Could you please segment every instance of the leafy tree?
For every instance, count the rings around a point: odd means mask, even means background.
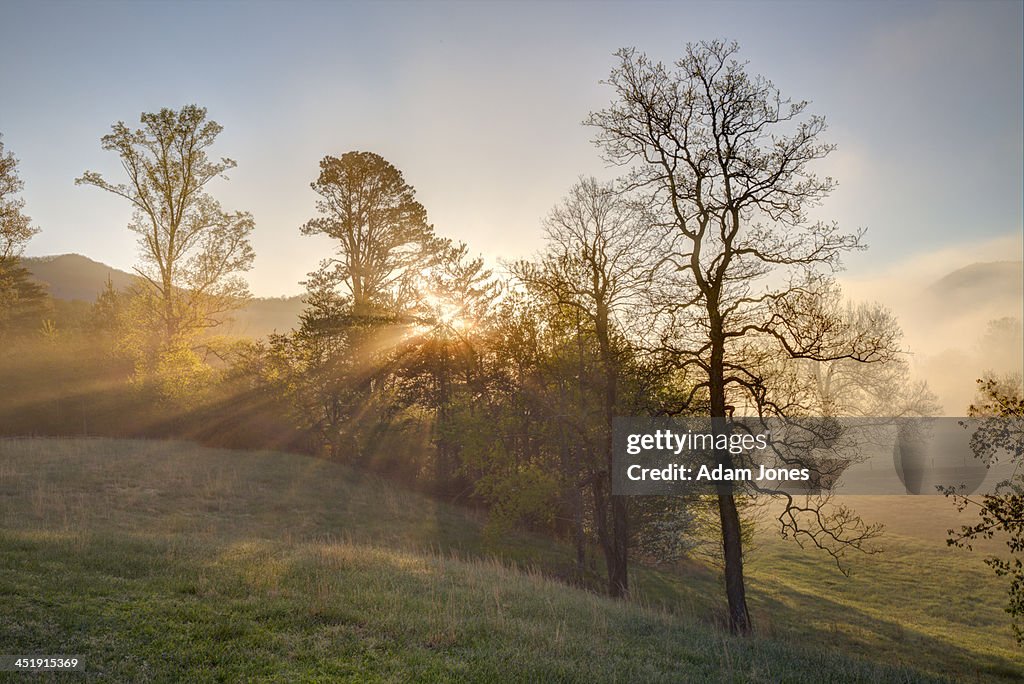
[[[341,459],[347,448],[350,461],[358,449],[347,429],[366,397],[356,390],[359,383],[354,341],[361,333],[358,325],[352,323],[349,314],[349,302],[334,291],[330,283],[314,277],[308,284],[307,307],[301,315],[299,328],[286,334],[271,334],[261,380],[264,386],[272,395],[286,397],[295,425],[309,435],[317,446],[325,449],[332,459]]]
[[[623,49],[607,83],[616,93],[612,105],[588,117],[609,162],[633,166],[627,183],[648,198],[666,232],[659,252],[664,268],[655,297],[662,313],[660,346],[688,376],[693,399],[707,403],[709,417],[727,419],[735,413],[778,414],[786,410],[769,393],[772,376],[764,372],[779,356],[824,361],[846,358],[861,362],[891,359],[892,339],[882,327],[865,325],[860,333],[851,332],[822,296],[843,252],[861,248],[860,235],[843,234],[835,224],[811,221],[806,211],[828,196],[834,185],[831,178],[818,178],[809,167],[835,149],[820,139],[826,128],[823,117],[806,115],[807,103],[787,100],[768,79],[748,74],[745,64],[736,60],[737,44],[715,41],[688,45],[683,57],[668,67],[630,49]],[[730,628],[742,634],[752,630],[745,596],[741,523],[733,484],[722,484],[718,491]],[[827,536],[834,538],[857,525],[844,516]],[[730,454],[715,454],[724,467],[733,467]],[[855,544],[862,540],[862,530],[849,541]],[[809,516],[815,524],[825,518]]]
[[[112,132],[101,139],[102,148],[117,153],[127,178],[125,183],[112,183],[96,172],[86,171],[75,184],[94,186],[129,200],[135,212],[128,228],[138,235],[140,264],[134,268],[143,281],[136,300],[145,313],[142,325],[152,325],[156,328],[158,349],[151,351],[155,365],[165,365],[155,358],[165,351],[181,361],[199,332],[222,324],[229,312],[244,305],[249,288],[239,274],[250,269],[255,258],[249,239],[255,223],[249,212],[226,212],[206,190],[206,185],[237,165],[229,158],[211,159],[207,152],[223,129],[217,122],[207,119],[207,109],[189,104],[177,111],[167,108],[140,116],[140,128],[133,130],[122,121],[112,125]],[[195,359],[189,359],[183,366],[192,366]]]
[[[436,243],[424,208],[415,198],[415,190],[406,183],[400,171],[376,153],[352,151],[338,157],[326,156],[320,163],[320,175],[310,186],[320,197],[316,206],[321,215],[305,223],[300,229],[306,235],[323,234],[337,240],[336,256],[322,261],[320,274],[345,288],[351,296],[352,311],[357,315],[364,315],[382,307],[393,308],[399,303],[408,303],[412,297],[409,289],[424,267]]]
[[[21,253],[25,245],[39,230],[31,225],[31,219],[22,212],[24,201],[19,195],[25,185],[16,172],[18,161],[11,152],[5,153],[1,134],[0,136],[0,266],[17,258]]]
[[[990,377],[978,380],[980,400],[970,407],[969,414],[978,419],[970,441],[974,454],[988,466],[1007,458],[1014,467],[1012,476],[998,484],[994,493],[975,498],[957,493],[952,487],[943,492],[952,498],[961,512],[970,507],[977,510],[979,522],[948,530],[947,544],[971,550],[974,542],[998,538],[1004,541],[1009,553],[1008,557],[990,556],[984,560],[997,576],[1009,578],[1007,612],[1011,617],[1012,626],[1018,643],[1024,645],[1024,395],[1019,375],[1000,379]]]
[[[31,225],[31,219],[23,213],[24,201],[19,195],[25,185],[17,173],[18,160],[9,152],[5,153],[3,141],[0,135],[0,333],[37,327],[48,309],[46,293],[40,286],[32,281],[29,272],[17,262],[26,244],[39,230]]]
[[[38,331],[42,322],[51,314],[52,302],[42,286],[32,280],[30,272],[15,258],[0,261],[0,336],[12,333],[18,334]]]
[[[551,299],[556,307],[565,307],[579,314],[581,321],[597,345],[600,374],[601,421],[592,439],[601,458],[599,465],[591,476],[599,537],[605,554],[609,577],[609,593],[613,596],[628,595],[628,558],[629,528],[626,498],[611,495],[612,447],[612,420],[623,408],[620,393],[624,365],[621,356],[625,344],[622,339],[624,327],[633,320],[650,282],[653,265],[653,233],[650,219],[642,206],[628,200],[608,184],[602,184],[591,178],[582,180],[570,190],[568,197],[552,211],[546,222],[547,246],[538,264],[519,263],[514,270],[518,278]]]
[[[89,319],[94,330],[101,333],[116,333],[124,318],[125,296],[114,287],[109,274],[104,288],[97,297],[91,308]]]
[[[362,427],[375,418],[385,421],[394,415],[398,404],[392,395],[403,338],[422,319],[422,290],[428,279],[427,267],[438,260],[451,245],[434,237],[423,207],[415,198],[415,190],[405,182],[400,171],[378,155],[366,152],[347,152],[339,158],[328,156],[321,161],[319,177],[310,185],[320,196],[316,206],[320,215],[301,226],[303,234],[323,234],[336,239],[336,255],[323,261],[307,282],[307,308],[298,331],[271,339],[271,353],[286,379],[301,424],[336,457],[362,458]]]
[[[478,381],[467,402],[461,403],[452,418],[457,427],[459,455],[464,471],[472,476],[475,494],[489,505],[489,529],[501,534],[511,525],[524,525],[558,534],[569,530],[577,548],[577,574],[582,577],[593,524],[585,520],[592,511],[581,493],[588,487],[587,474],[593,472],[595,428],[600,428],[598,404],[592,400],[599,387],[588,370],[597,365],[591,338],[584,340],[578,314],[556,306],[544,293],[513,289],[498,304],[478,350]]]
[[[459,442],[463,436],[459,423],[475,414],[475,397],[481,392],[480,361],[479,355],[492,313],[492,307],[501,290],[499,283],[480,257],[470,258],[465,244],[446,244],[439,252],[432,267],[423,275],[419,288],[419,302],[416,308],[417,326],[401,346],[396,374],[400,377],[400,393],[407,404],[418,404],[434,414],[433,441],[436,451],[436,483],[450,491],[466,489],[466,483],[456,476]],[[467,410],[471,416],[458,416],[461,410]]]
[[[510,284],[510,294],[500,302],[478,348],[480,384],[454,415],[463,470],[473,478],[474,493],[489,505],[489,528],[501,533],[513,524],[544,529],[576,545],[575,579],[596,587],[598,581],[587,558],[592,544],[604,555],[606,570],[613,561],[611,512],[605,439],[607,428],[604,406],[605,375],[593,326],[580,308],[561,303],[551,290],[521,281]],[[670,393],[668,378],[656,361],[639,357],[623,335],[613,335],[618,407],[625,413],[654,412]],[[683,535],[691,532],[692,516],[672,516],[664,509],[670,504],[675,514],[690,503],[651,497],[629,502],[627,546],[631,553],[659,555],[670,547],[679,551]],[[619,585],[610,582],[621,577],[613,569],[603,581],[609,592]]]

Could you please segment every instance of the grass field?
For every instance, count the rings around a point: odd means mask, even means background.
[[[751,609],[759,637],[733,639],[714,626],[721,609],[718,575],[694,563],[672,569],[636,568],[634,602],[613,601],[551,580],[565,568],[571,553],[552,542],[523,534],[496,542],[483,535],[479,517],[335,464],[296,455],[204,449],[187,443],[106,440],[0,439],[0,654],[79,654],[86,662],[85,679],[120,681],[594,681],[913,682],[949,678],[966,681],[1019,681],[1024,675],[1002,608],[1004,590],[976,555],[945,548],[943,531],[957,521],[949,503],[941,498],[862,498],[857,508],[890,523],[882,554],[854,559],[852,578],[840,576],[827,559],[763,533],[749,558]],[[82,672],[61,677],[80,682]]]

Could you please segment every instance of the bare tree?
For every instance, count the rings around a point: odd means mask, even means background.
[[[597,129],[596,141],[612,163],[632,166],[629,186],[649,197],[666,232],[660,255],[667,270],[658,300],[665,325],[659,344],[692,379],[691,397],[703,397],[713,418],[730,418],[734,412],[772,413],[786,410],[773,403],[763,368],[778,356],[824,361],[845,358],[863,362],[890,359],[892,342],[882,329],[868,325],[856,334],[847,329],[840,316],[823,308],[821,294],[844,252],[861,248],[860,234],[844,234],[835,224],[811,221],[806,212],[830,194],[835,182],[813,175],[809,166],[835,149],[820,139],[826,128],[823,117],[806,115],[807,103],[787,100],[768,79],[747,74],[746,65],[736,60],[737,44],[717,41],[689,45],[683,57],[668,67],[630,49],[618,51],[619,62],[606,82],[616,93],[610,107],[590,115],[586,122]],[[723,484],[718,491],[730,628],[741,634],[752,630],[745,595],[740,522],[733,485]],[[715,455],[728,468],[733,463],[728,452]]]
[[[792,365],[796,374],[806,380],[809,387],[804,399],[807,415],[841,417],[869,417],[890,419],[918,416],[938,415],[941,409],[934,394],[925,381],[915,381],[912,377],[909,361],[903,355],[895,356],[886,362],[865,364],[850,358],[842,358],[825,361],[794,359]],[[865,322],[875,328],[876,334],[894,342],[902,338],[902,333],[895,318],[878,303],[856,305],[848,304],[842,312],[841,328],[848,331],[856,329]]]
[[[616,336],[621,338],[632,321],[649,283],[652,265],[652,227],[644,207],[627,199],[610,184],[602,184],[591,178],[583,179],[571,189],[566,199],[552,211],[545,223],[547,242],[539,263],[519,263],[513,269],[520,280],[546,294],[556,306],[574,308],[597,343],[602,383],[602,417],[600,433],[591,440],[598,452],[596,468],[587,479],[593,492],[597,531],[608,569],[609,593],[613,596],[628,595],[628,551],[629,529],[626,497],[611,495],[612,445],[612,420],[620,408],[619,387],[622,368]]]

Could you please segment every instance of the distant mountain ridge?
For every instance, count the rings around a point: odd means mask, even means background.
[[[137,276],[77,254],[58,255],[39,257],[23,257],[20,262],[32,275],[35,281],[47,288],[50,295],[55,299],[93,301],[103,290],[109,278],[115,289],[125,289],[137,280]]]
[[[51,297],[62,300],[93,302],[103,290],[109,278],[115,289],[124,290],[138,280],[137,276],[77,254],[64,254],[39,257],[23,257],[20,262],[32,275],[34,280],[46,288]],[[227,334],[255,338],[263,337],[274,332],[285,332],[298,326],[298,317],[303,308],[302,295],[289,297],[267,298],[253,298],[245,308],[233,313],[233,320],[225,325],[221,331]]]
[[[976,262],[950,272],[930,285],[921,294],[934,306],[965,308],[998,308],[1019,311],[1024,297],[1024,262],[1017,261]],[[22,263],[55,299],[93,301],[104,288],[108,277],[116,289],[125,289],[136,280],[137,276],[77,254],[22,258]],[[298,326],[298,317],[303,308],[302,296],[255,299],[233,315],[235,320],[224,327],[223,332],[246,337],[262,337],[272,332],[285,332]]]
[[[233,313],[232,320],[223,327],[222,333],[242,337],[261,338],[273,333],[284,333],[299,326],[299,316],[304,308],[303,295],[297,295],[289,297],[267,298],[252,298],[244,308]]]
[[[970,306],[1007,305],[1011,306],[1024,299],[1024,261],[1012,261],[976,262],[951,272],[934,282],[928,289],[929,294],[945,306]]]
[[[1015,283],[1024,289],[1024,261],[1016,260],[1005,260],[1007,261],[976,262],[953,271],[938,280],[931,286],[933,290],[946,291],[965,288],[986,287],[1007,283]]]

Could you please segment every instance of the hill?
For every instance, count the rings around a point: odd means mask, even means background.
[[[947,306],[960,307],[994,306],[1015,306],[1018,310],[1024,294],[1024,262],[1020,261],[976,262],[941,277],[927,289],[933,300]]]
[[[926,288],[920,304],[929,310],[982,312],[989,317],[1006,315],[1005,311],[1019,312],[1024,298],[1024,266],[1021,261],[974,263],[946,274]],[[124,289],[132,283],[136,276],[77,254],[24,258],[23,263],[38,281],[46,286],[55,299],[93,301],[102,290],[109,276],[115,288]],[[296,327],[303,307],[302,296],[270,298],[254,298],[242,309],[233,314],[233,319],[218,331],[229,335],[254,338],[264,337],[273,332],[285,332]]]
[[[521,534],[490,540],[476,516],[335,463],[287,454],[206,449],[184,443],[93,439],[0,439],[0,593],[4,598],[0,640],[7,652],[74,653],[83,656],[89,681],[609,681],[918,682],[957,678],[999,681],[1021,676],[999,608],[987,600],[988,576],[945,549],[933,554],[917,535],[920,527],[947,524],[926,507],[949,503],[935,496],[900,504],[899,550],[848,582],[823,559],[768,541],[753,554],[750,607],[763,636],[737,640],[711,623],[719,590],[715,574],[697,567],[658,570],[636,566],[636,601],[613,601],[550,579],[566,551],[553,542]]]
[[[127,289],[138,277],[76,253],[52,256],[22,258],[22,262],[32,275],[35,281],[45,286],[51,296],[59,300],[92,302],[103,290],[109,278],[114,287],[119,290]],[[222,333],[242,337],[260,338],[275,332],[286,332],[298,325],[298,318],[303,308],[302,296],[271,298],[252,298],[245,307],[233,313],[233,319],[218,330]]]
[[[60,255],[40,257],[25,257],[20,260],[37,282],[45,286],[50,295],[56,299],[93,302],[103,290],[108,279],[117,290],[124,290],[136,280],[137,276],[77,254]]]

